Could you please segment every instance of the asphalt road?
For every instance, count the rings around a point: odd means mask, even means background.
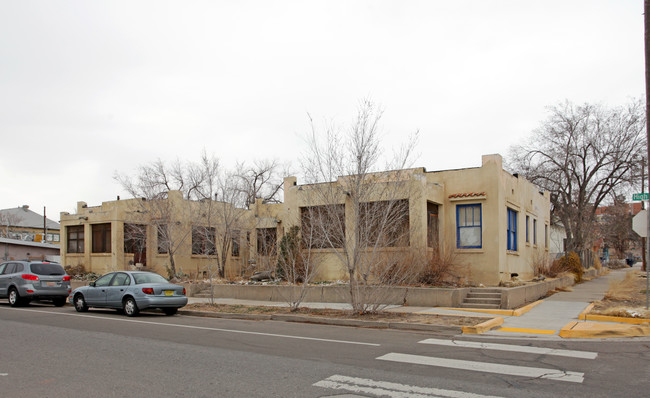
[[[324,397],[328,396],[449,397],[478,397],[482,396],[527,397],[569,396],[574,397],[646,397],[650,388],[650,339],[625,340],[555,341],[436,336],[420,332],[366,329],[269,321],[246,321],[144,313],[136,318],[128,318],[113,311],[92,311],[80,315],[70,306],[59,308],[35,304],[21,308],[12,308],[3,302],[0,306],[0,397],[129,397],[134,396],[167,397]]]

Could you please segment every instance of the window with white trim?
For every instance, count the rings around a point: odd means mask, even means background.
[[[482,223],[481,204],[467,204],[465,205],[456,205],[457,237],[457,248],[463,249],[472,248],[482,248]]]

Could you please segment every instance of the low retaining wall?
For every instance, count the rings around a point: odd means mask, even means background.
[[[574,285],[574,280],[573,276],[565,276],[562,277],[533,284],[509,288],[501,288],[502,295],[501,302],[501,309],[513,309],[535,301],[542,297],[546,296],[548,292],[557,288],[561,288]]]
[[[380,294],[385,304],[404,305],[422,307],[459,307],[469,292],[470,288],[445,288],[395,287],[389,288],[391,292],[384,292]],[[227,298],[247,300],[278,302],[287,302],[292,294],[295,298],[299,293],[299,287],[271,285],[218,285],[214,284],[214,298]],[[510,288],[489,288],[501,290],[502,294],[501,309],[513,309],[535,301],[542,297],[546,296],[549,291],[573,285],[574,281],[572,275],[551,280]],[[308,286],[304,302],[345,303],[350,302],[348,286]],[[188,296],[194,296],[204,285],[181,283],[186,288]],[[89,284],[85,281],[71,281],[72,288]],[[585,276],[595,276],[598,271],[591,269],[585,271]]]

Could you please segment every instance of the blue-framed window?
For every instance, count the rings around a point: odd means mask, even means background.
[[[517,251],[517,213],[515,210],[508,208],[507,211],[507,250],[512,251]]]
[[[537,245],[537,220],[535,219],[533,219],[533,244],[536,245]]]
[[[482,248],[482,223],[481,204],[469,204],[465,205],[457,205],[456,208],[457,234],[457,248],[465,249],[468,248]]]

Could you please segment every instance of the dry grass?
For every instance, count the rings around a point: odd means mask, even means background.
[[[650,311],[645,309],[646,299],[646,284],[645,273],[638,271],[628,271],[624,279],[612,281],[609,288],[603,300],[595,303],[594,309],[590,312],[593,314],[639,318],[650,318]]]
[[[292,312],[288,307],[278,306],[256,306],[234,305],[221,304],[211,305],[207,303],[195,303],[183,307],[183,310],[187,310],[205,312],[272,315],[279,314],[288,314],[303,315],[309,317],[315,317],[341,319],[393,322],[399,322],[438,325],[451,326],[474,326],[491,318],[478,317],[450,316],[428,314],[389,312],[385,311],[373,314],[359,314],[351,311],[330,309],[320,309],[300,308],[296,311]]]
[[[617,301],[628,301],[633,300],[637,291],[642,287],[639,283],[641,280],[641,272],[631,271],[626,273],[625,278],[621,280],[610,281],[609,289],[605,295],[605,299]]]

